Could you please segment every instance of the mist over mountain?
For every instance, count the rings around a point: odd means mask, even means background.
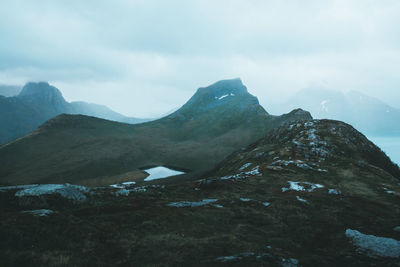
[[[22,88],[22,86],[14,85],[1,85],[0,83],[0,96],[2,96],[9,97],[18,95]]]
[[[0,267],[99,267],[202,266],[335,267],[400,267],[400,0],[354,0],[301,1],[223,0],[131,0],[101,1],[1,0],[0,13]]]
[[[332,119],[344,121],[352,125],[365,134],[373,136],[400,136],[400,109],[392,107],[376,98],[368,96],[360,92],[352,91],[345,93],[333,90],[324,90],[313,88],[307,88],[299,91],[287,101],[282,104],[274,106],[274,111],[279,112],[301,107],[311,112],[314,118],[325,119]]]
[[[173,166],[179,169],[190,170],[194,173],[210,169],[232,152],[246,146],[264,135],[273,128],[292,121],[313,119],[308,112],[298,109],[281,116],[269,115],[259,103],[257,98],[249,93],[240,79],[220,81],[207,87],[199,88],[190,100],[177,111],[161,119],[141,124],[129,125],[81,115],[61,115],[48,121],[31,134],[5,145],[0,148],[0,160],[4,163],[0,167],[0,182],[10,184],[56,182],[71,182],[81,184],[110,184],[110,181],[140,179],[145,177],[141,169],[147,166]],[[66,103],[61,101],[58,105],[62,106]],[[54,98],[43,96],[48,100]]]
[[[161,119],[139,124],[127,124],[81,115],[61,114],[47,121],[32,133],[0,147],[0,184],[9,186],[0,186],[0,211],[7,215],[0,222],[0,247],[7,248],[7,254],[0,258],[0,263],[29,262],[35,259],[39,266],[50,261],[36,254],[63,251],[72,257],[63,260],[73,266],[102,265],[114,266],[116,262],[134,262],[140,265],[156,265],[167,262],[171,266],[217,266],[229,264],[235,266],[381,266],[397,266],[400,253],[398,229],[400,185],[400,170],[383,151],[350,125],[335,120],[314,120],[308,111],[297,109],[280,116],[270,115],[249,92],[240,79],[219,81],[209,86],[200,88],[181,108]],[[20,93],[33,106],[49,103],[61,109],[70,104],[62,100],[58,91],[50,87],[33,100],[28,100],[38,89],[34,86]],[[158,166],[180,170],[176,176],[149,178],[147,169]],[[93,252],[87,256],[77,244],[83,242]],[[160,236],[168,240],[160,249]],[[28,248],[35,253],[21,252],[21,247]],[[32,240],[41,240],[35,247],[31,247]]]
[[[46,82],[35,83],[31,82],[25,85],[17,96],[5,97],[0,96],[0,143],[4,143],[24,135],[34,130],[40,125],[49,119],[61,114],[81,114],[127,123],[140,123],[148,120],[127,117],[115,112],[103,105],[91,104],[84,102],[67,102],[62,95],[61,91],[55,87],[50,85]]]

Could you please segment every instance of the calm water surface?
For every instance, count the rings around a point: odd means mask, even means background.
[[[168,177],[177,175],[182,174],[184,174],[184,172],[179,171],[168,168],[166,167],[160,166],[158,167],[152,168],[144,170],[145,172],[149,173],[149,176],[144,179],[144,181],[149,181],[157,179],[167,178]]]

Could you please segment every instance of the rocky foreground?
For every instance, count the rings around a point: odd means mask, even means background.
[[[184,180],[176,178],[117,184],[111,186],[92,188],[68,184],[32,185],[0,187],[0,266],[212,266],[216,265],[243,266],[400,266],[400,171],[380,149],[349,125],[337,121],[315,120],[287,124],[274,130],[252,145],[229,156],[212,171],[203,176]]]

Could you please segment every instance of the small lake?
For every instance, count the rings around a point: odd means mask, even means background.
[[[172,176],[183,174],[186,172],[183,172],[175,170],[163,166],[160,166],[156,167],[143,170],[149,174],[150,175],[143,180],[145,181],[149,181],[153,180],[166,178]]]
[[[390,157],[393,162],[399,165],[400,165],[400,137],[380,137],[368,136],[368,138],[378,146]]]

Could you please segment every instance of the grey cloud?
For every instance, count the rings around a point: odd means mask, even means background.
[[[396,106],[400,102],[399,80],[396,70],[400,68],[399,1],[332,0],[328,1],[246,1],[242,0],[220,1],[203,0],[183,1],[129,0],[105,1],[50,1],[4,0],[0,12],[0,83],[21,83],[31,80],[47,80],[59,87],[69,100],[83,100],[105,104],[116,110],[132,116],[151,116],[181,105],[197,88],[224,78],[241,77],[252,93],[258,96],[267,109],[269,104],[280,100],[301,88],[316,85],[345,91],[358,90],[380,98]]]

